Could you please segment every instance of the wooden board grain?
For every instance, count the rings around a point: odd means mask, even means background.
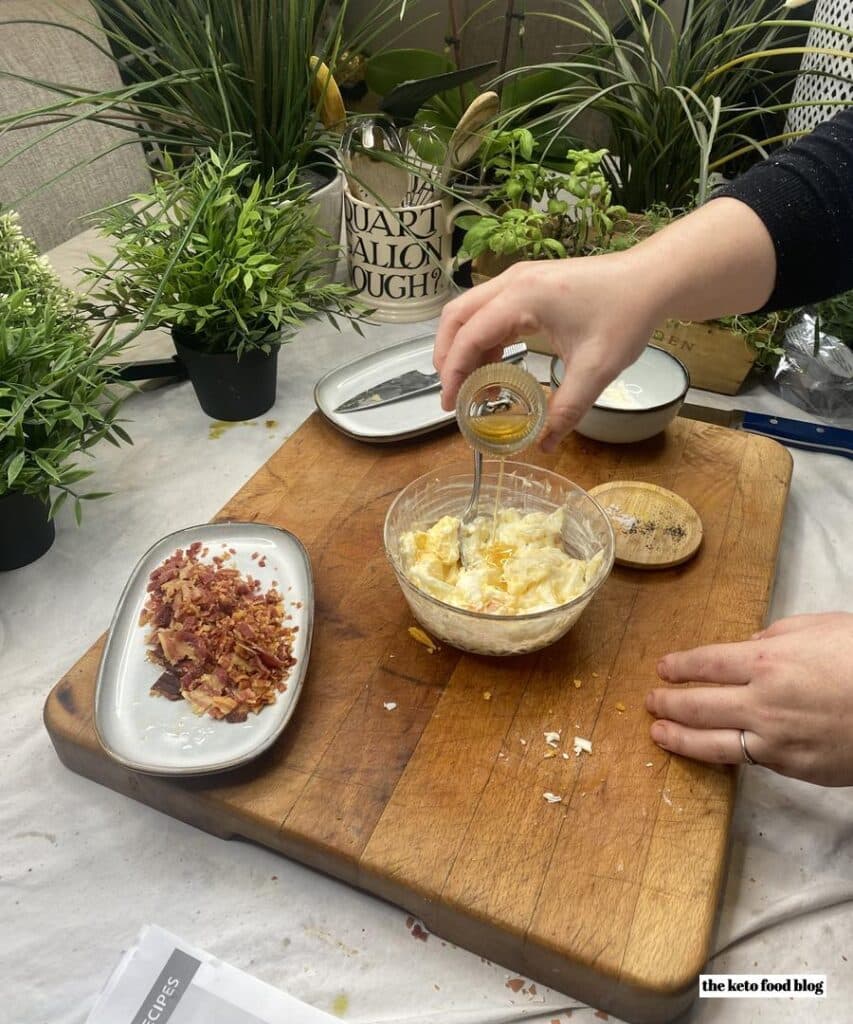
[[[532,455],[531,460],[562,473],[587,488],[615,479],[647,480],[675,491],[697,509],[704,525],[704,543],[691,563],[654,573],[617,568],[573,630],[555,646],[532,655],[504,660],[467,656],[446,647],[433,654],[407,636],[412,620],[382,549],[382,522],[396,491],[436,463],[467,456],[461,437],[449,433],[381,450],[346,439],[315,414],[247,483],[217,517],[261,521],[290,529],[307,545],[316,583],[315,639],[304,693],[290,725],[274,748],[253,764],[221,777],[176,781],[135,774],[105,757],[95,738],[91,714],[101,640],[60,680],[47,701],[44,718],[59,755],[69,768],[220,836],[243,835],[399,904],[445,938],[633,1022],[668,1020],[689,1005],[709,950],[724,872],[736,773],[668,756],[652,744],[642,697],[656,683],[655,664],[661,653],[701,643],[742,639],[762,625],[770,594],[792,462],[786,450],[764,438],[679,419],[665,434],[640,445],[611,447],[573,437],[554,456]],[[562,730],[560,754],[545,758],[544,731]],[[592,739],[593,753],[576,758],[570,749],[574,734]],[[544,802],[545,790],[563,797],[558,805]]]

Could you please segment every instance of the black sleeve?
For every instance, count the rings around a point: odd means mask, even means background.
[[[742,201],[755,211],[768,229],[776,248],[777,268],[775,287],[762,311],[770,311],[809,304],[853,289],[853,109],[846,108],[789,147],[757,164],[740,177],[715,192],[713,198],[728,196]]]

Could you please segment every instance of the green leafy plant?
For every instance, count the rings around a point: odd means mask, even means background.
[[[564,174],[531,161],[535,139],[526,128],[492,134],[484,146],[483,172],[495,184],[485,199],[497,213],[465,215],[457,223],[467,231],[457,258],[460,263],[489,252],[499,257],[515,259],[561,258],[572,255],[581,255],[608,239],[626,211],[612,202],[612,190],[600,167],[607,151],[570,150],[564,159],[568,172]],[[534,202],[544,205],[544,209],[533,207]]]
[[[809,52],[801,37],[815,23],[788,17],[785,5],[765,0],[732,3],[727,0],[689,0],[682,20],[675,22],[661,3],[619,0],[615,17],[608,18],[592,0],[565,0],[548,16],[582,34],[583,40],[562,60],[544,66],[564,72],[566,79],[549,97],[557,106],[535,120],[538,125],[549,124],[556,134],[569,130],[578,117],[591,109],[604,117],[609,128],[608,155],[603,165],[617,201],[632,211],[641,211],[661,201],[676,209],[707,195],[711,173],[727,171],[736,161],[765,156],[768,146],[792,137],[786,132],[764,135],[761,119],[780,117],[793,105],[787,98],[796,67],[780,68],[778,57],[795,57]],[[530,104],[521,104],[514,116],[529,119]],[[621,17],[629,31],[617,34],[613,26]],[[837,57],[850,60],[851,52],[838,52]],[[853,40],[852,32],[833,28]]]
[[[120,322],[142,321],[149,327],[181,327],[192,333],[211,352],[269,351],[317,313],[352,315],[357,311],[346,285],[328,282],[329,241],[314,224],[314,209],[305,188],[297,185],[295,169],[282,181],[254,176],[249,161],[232,153],[222,156],[213,150],[181,168],[168,165],[149,192],[103,210],[96,220],[102,232],[115,238],[115,258],[109,263],[96,259],[88,270],[92,300],[108,307],[106,316]]]
[[[247,157],[260,175],[286,174],[295,166],[310,162],[319,145],[331,141],[316,115],[325,93],[308,61],[315,54],[334,72],[348,3],[329,0],[243,0],[226,3],[209,0],[91,0],[98,21],[63,12],[63,19],[38,21],[91,40],[93,50],[122,58],[123,86],[96,93],[61,82],[28,80],[55,95],[55,99],[34,109],[15,112],[0,118],[0,130],[42,125],[45,131],[5,159],[11,160],[43,138],[81,121],[94,120],[123,130],[128,145],[141,139],[168,151],[177,159],[188,153],[222,148],[235,136],[246,146]],[[368,41],[400,7],[400,0],[381,0],[369,16],[361,36]],[[103,30],[111,47],[108,51],[94,39]]]
[[[20,229],[14,213],[0,213],[0,496],[13,491],[43,498],[47,503],[51,487],[58,493],[51,510],[52,516],[69,496],[73,499],[78,523],[82,513],[81,501],[104,496],[97,492],[80,492],[77,486],[93,472],[79,465],[79,457],[104,438],[115,444],[131,440],[116,419],[120,402],[116,367],[104,362],[122,346],[108,330],[96,340],[73,295],[61,286],[52,271]]]

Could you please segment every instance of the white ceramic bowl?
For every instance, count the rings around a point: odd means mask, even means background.
[[[473,653],[502,656],[528,653],[555,642],[571,628],[610,573],[614,559],[614,537],[608,517],[588,493],[562,476],[532,465],[507,461],[499,501],[500,507],[513,507],[525,512],[565,508],[564,545],[572,556],[588,559],[603,550],[604,556],[598,571],[585,592],[565,605],[524,615],[502,615],[469,611],[446,603],[420,591],[408,577],[400,555],[400,536],[413,529],[428,529],[444,515],[461,515],[470,497],[473,479],[471,463],[446,465],[412,481],[397,496],[387,513],[384,530],[385,549],[402,591],[414,615],[430,635],[447,644]],[[499,463],[488,459],[484,464],[479,508],[489,514],[494,507]]]
[[[668,352],[649,345],[636,361],[619,375],[616,384],[617,399],[620,394],[630,397],[633,407],[627,408],[612,404],[604,393],[576,426],[577,433],[594,440],[610,443],[629,443],[642,441],[663,431],[678,414],[690,384],[688,371],[682,362]],[[564,367],[561,359],[554,357],[551,364],[551,385],[555,390],[563,380]]]

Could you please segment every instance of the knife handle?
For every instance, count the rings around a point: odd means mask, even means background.
[[[787,446],[812,451],[836,454],[853,459],[853,430],[833,427],[758,413],[744,412],[743,417],[742,428],[747,431],[769,437]]]

